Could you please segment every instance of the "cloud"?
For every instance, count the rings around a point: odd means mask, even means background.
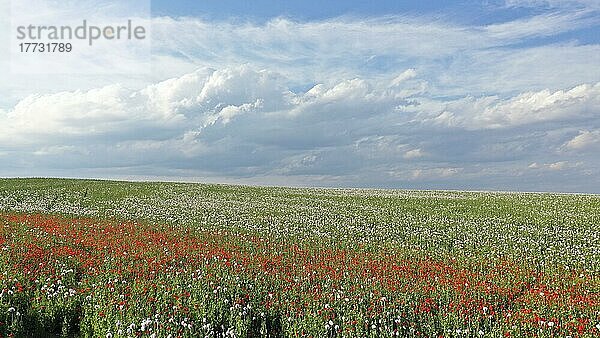
[[[417,75],[417,73],[415,69],[411,68],[403,72],[395,78],[392,81],[390,85],[393,86],[397,86],[399,85],[407,80],[415,78]]]
[[[406,152],[405,153],[403,157],[406,159],[416,159],[425,156],[425,154],[422,150],[417,148],[418,149],[413,149]]]
[[[115,84],[91,90],[29,96],[0,116],[0,152],[18,153],[23,162],[51,168],[114,168],[125,167],[167,175],[177,172],[181,174],[237,178],[293,176],[305,182],[310,177],[320,177],[319,182],[361,182],[372,176],[387,173],[388,180],[403,182],[435,182],[471,179],[490,172],[490,168],[502,165],[518,172],[518,161],[529,161],[533,153],[545,159],[543,168],[563,171],[578,170],[586,167],[567,164],[569,159],[551,161],[556,144],[571,132],[545,130],[546,135],[526,137],[517,129],[522,125],[557,120],[584,123],[595,122],[599,85],[581,85],[567,90],[530,92],[503,99],[491,97],[446,100],[430,98],[422,80],[409,69],[384,77],[346,79],[330,84],[320,83],[304,91],[290,89],[290,80],[275,71],[241,65],[222,69],[205,68],[136,90]]]
[[[582,130],[579,134],[569,141],[565,143],[563,147],[569,150],[586,150],[595,149],[600,147],[600,129],[595,130]]]
[[[508,41],[533,37],[550,36],[554,35],[558,33],[562,33],[588,26],[592,26],[599,23],[599,19],[588,11],[582,10],[562,13],[560,12],[553,12],[502,23],[489,25],[484,28],[486,33],[491,37],[504,41]],[[578,22],[574,26],[573,22]]]
[[[144,137],[153,137],[151,131],[155,129],[168,134],[170,129],[180,129],[184,124],[192,122],[200,126],[214,123],[218,120],[226,123],[240,114],[259,108],[265,111],[273,110],[283,103],[289,93],[284,91],[276,74],[265,71],[255,71],[243,65],[238,67],[216,71],[209,69],[204,69],[137,90],[129,89],[120,85],[112,85],[86,91],[76,91],[42,95],[31,95],[16,104],[14,108],[1,116],[0,130],[6,143],[10,139],[13,144],[38,142],[39,143],[54,139],[57,135],[61,138],[111,136],[116,140]],[[143,137],[140,133],[131,134],[134,129],[147,131]]]
[[[51,146],[49,147],[43,147],[38,150],[34,151],[33,154],[36,155],[45,156],[50,155],[54,156],[58,155],[59,156],[64,155],[68,153],[72,153],[77,152],[77,148],[74,146]]]
[[[584,164],[581,162],[572,162],[563,160],[564,161],[551,162],[553,163],[538,164],[537,162],[531,163],[527,168],[537,170],[556,171],[565,171],[569,169],[574,169],[579,167]]]
[[[438,124],[443,124],[449,127],[459,126],[468,129],[491,129],[513,127],[523,125],[553,121],[570,121],[591,119],[597,117],[600,100],[600,83],[593,84],[583,84],[567,90],[530,92],[523,93],[509,99],[501,99],[496,96],[489,96],[480,98],[468,97],[458,100],[443,103],[444,109],[436,116],[426,121]]]
[[[535,7],[558,8],[572,8],[570,7],[581,8],[596,9],[600,8],[600,4],[595,0],[505,0],[505,5],[508,7]]]
[[[596,83],[600,77],[600,69],[597,65],[596,56],[600,51],[600,45],[596,44],[581,45],[570,41],[543,45],[537,45],[521,48],[494,48],[483,50],[475,50],[462,55],[457,55],[449,66],[439,70],[439,85],[443,86],[445,90],[454,95],[460,95],[466,92],[481,95],[489,94],[512,95],[516,93],[528,91],[537,91],[545,89],[556,90],[575,86],[582,83]]]
[[[569,163],[566,161],[558,161],[560,162],[551,163],[547,165],[548,168],[552,170],[563,170],[567,167]]]
[[[149,130],[157,129],[164,130],[181,122],[181,116],[170,111],[149,109],[147,97],[118,85],[113,85],[87,91],[62,92],[54,94],[38,95],[31,95],[22,100],[7,114],[0,118],[0,141],[4,144],[30,144],[50,142],[51,143],[66,139],[105,137],[111,136],[117,140],[121,138],[140,137],[140,135],[130,135],[131,130],[139,128]]]

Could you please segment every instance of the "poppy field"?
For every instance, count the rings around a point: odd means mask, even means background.
[[[600,337],[600,195],[380,190],[275,188],[173,183],[144,183],[51,179],[0,179],[0,337],[456,337]]]

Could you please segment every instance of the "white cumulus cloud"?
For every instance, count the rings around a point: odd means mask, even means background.
[[[576,136],[565,144],[564,147],[570,150],[584,150],[600,148],[600,129],[595,130],[584,130],[580,131],[579,135]]]

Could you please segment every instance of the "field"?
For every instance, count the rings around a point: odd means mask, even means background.
[[[0,179],[0,337],[261,337],[600,337],[600,195],[527,194],[468,192],[303,189],[167,183],[139,183],[46,179]]]

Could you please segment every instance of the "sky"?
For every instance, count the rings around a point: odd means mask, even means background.
[[[9,0],[0,0],[0,42],[10,47],[0,49],[0,177],[42,176],[139,180],[167,180],[265,185],[434,189],[581,192],[600,193],[600,4],[595,0],[379,1],[189,1],[115,2],[103,0],[64,1],[36,0],[28,3],[26,18]],[[77,45],[72,55],[39,55],[20,65],[24,54],[15,53],[14,24],[48,21],[75,24],[84,19],[114,23],[129,19],[148,28],[147,44],[100,42],[85,51]]]

